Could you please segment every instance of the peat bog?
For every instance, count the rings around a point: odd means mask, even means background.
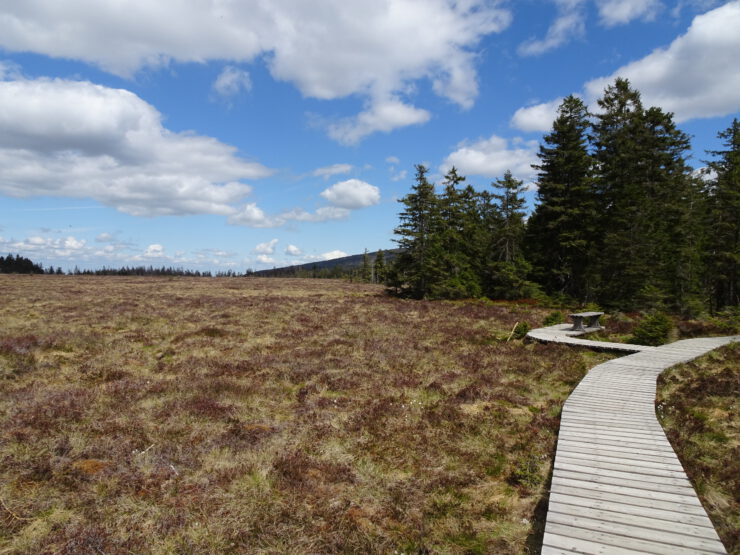
[[[677,454],[729,554],[740,553],[740,422],[738,416],[738,400],[740,396],[740,344],[734,343],[691,362],[667,370],[659,377],[656,404],[656,411],[668,438]]]
[[[384,296],[382,287],[334,281],[231,278],[215,279],[0,275],[0,387],[0,551],[28,553],[223,552],[353,552],[518,553],[537,550],[562,403],[588,369],[609,356],[559,346],[506,341],[516,321],[538,327],[549,311],[525,304],[405,301]]]

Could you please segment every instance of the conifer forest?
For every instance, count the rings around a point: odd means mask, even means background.
[[[487,190],[476,190],[452,167],[438,188],[429,181],[427,168],[418,164],[412,191],[401,199],[403,206],[395,233],[402,252],[389,270],[388,283],[395,293],[413,298],[460,298],[484,296],[496,299],[533,298],[540,296],[622,310],[665,310],[691,315],[708,310],[715,312],[739,305],[738,266],[740,259],[740,123],[737,119],[718,133],[723,149],[707,152],[703,170],[696,171],[687,163],[691,139],[675,123],[672,114],[658,107],[644,106],[639,92],[622,78],[607,87],[593,115],[581,99],[571,95],[562,101],[550,132],[545,136],[538,153],[537,206],[527,218],[524,196],[525,184],[507,173]]]

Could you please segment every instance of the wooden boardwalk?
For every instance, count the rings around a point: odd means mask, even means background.
[[[690,339],[659,347],[649,347],[582,340],[567,332],[568,324],[532,330],[530,338],[540,341],[552,341],[601,349],[635,353],[595,366],[574,390],[563,408],[542,551],[544,555],[577,553],[588,554],[615,554],[638,553],[670,554],[727,553],[657,420],[654,406],[657,376],[666,368],[689,361],[723,345],[740,340],[740,336],[717,338]]]

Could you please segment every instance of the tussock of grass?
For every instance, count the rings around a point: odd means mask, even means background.
[[[51,552],[365,552],[516,553],[535,548],[562,403],[587,369],[604,357],[557,346],[503,341],[517,321],[536,327],[547,313],[533,306],[478,302],[412,302],[385,297],[380,287],[324,281],[236,279],[192,279],[42,276],[0,276],[4,302],[0,309],[0,500],[0,552]]]
[[[729,553],[740,553],[740,491],[738,481],[740,474],[740,459],[737,452],[740,447],[740,422],[738,418],[738,400],[740,396],[740,345],[734,344],[711,353],[699,359],[663,372],[658,381],[657,413],[675,450]]]

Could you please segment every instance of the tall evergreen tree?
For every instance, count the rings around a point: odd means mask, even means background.
[[[373,274],[370,263],[369,255],[367,249],[365,249],[363,255],[361,270],[360,276],[362,281],[368,283],[372,281],[372,274]]]
[[[508,169],[504,175],[503,179],[498,179],[492,184],[494,188],[502,192],[491,195],[496,199],[500,217],[500,226],[493,238],[493,244],[494,258],[504,262],[512,262],[521,255],[521,246],[525,228],[524,218],[525,214],[524,208],[525,200],[523,196],[524,188],[523,182],[514,178]]]
[[[514,178],[510,171],[506,171],[503,179],[499,179],[491,185],[501,192],[492,194],[497,212],[490,215],[498,221],[492,230],[490,246],[486,288],[487,295],[493,298],[512,299],[531,295],[534,286],[525,279],[531,268],[522,254],[522,244],[525,231],[524,190],[523,182]]]
[[[432,292],[434,297],[455,298],[479,297],[482,292],[479,273],[475,270],[479,266],[480,254],[479,222],[474,193],[471,187],[459,188],[466,178],[457,173],[456,168],[452,167],[445,176],[443,183],[444,189],[439,201],[440,226],[439,227],[441,252],[440,259],[442,278]]]
[[[694,301],[699,298],[700,274],[699,240],[701,236],[701,197],[698,183],[686,161],[686,154],[690,147],[690,138],[675,125],[672,114],[654,106],[645,111],[643,118],[644,139],[640,147],[644,157],[645,179],[643,186],[640,216],[644,222],[643,227],[648,235],[646,239],[650,249],[650,282],[641,289],[642,298],[638,297],[638,302],[650,306],[652,289],[669,309],[691,312]]]
[[[657,108],[644,109],[639,92],[631,88],[628,80],[618,79],[609,86],[598,103],[602,111],[596,116],[592,137],[597,174],[596,189],[603,235],[599,249],[601,281],[600,299],[605,305],[625,308],[646,307],[680,303],[679,283],[671,278],[677,268],[689,265],[685,244],[688,238],[677,236],[673,233],[678,222],[685,222],[691,217],[681,205],[690,194],[690,178],[684,155],[689,146],[688,137],[673,125],[672,115]]]
[[[706,190],[708,205],[706,226],[711,230],[707,237],[705,251],[707,278],[711,299],[711,308],[717,311],[729,306],[737,306],[740,302],[740,134],[740,122],[735,118],[729,127],[717,134],[723,140],[724,150],[708,151],[716,159],[707,164],[716,176],[709,182]]]
[[[385,255],[383,250],[377,250],[376,257],[373,266],[375,277],[376,282],[381,284],[386,282],[387,276],[387,271],[385,259]]]
[[[400,200],[406,207],[399,215],[400,221],[399,226],[394,231],[400,238],[395,240],[403,251],[395,260],[391,283],[400,293],[415,298],[424,298],[430,296],[433,290],[439,283],[442,277],[440,261],[442,251],[439,230],[440,217],[439,212],[439,203],[432,184],[427,178],[428,169],[422,165],[416,165],[416,183],[412,188],[412,192]]]
[[[585,302],[591,299],[594,278],[591,264],[597,232],[597,210],[592,178],[592,160],[588,150],[588,112],[583,100],[569,95],[561,104],[551,132],[544,137],[544,143],[539,150],[540,164],[534,167],[539,170],[537,195],[538,205],[528,222],[526,242],[527,254],[533,265],[533,275],[545,288],[548,293],[563,293]]]

